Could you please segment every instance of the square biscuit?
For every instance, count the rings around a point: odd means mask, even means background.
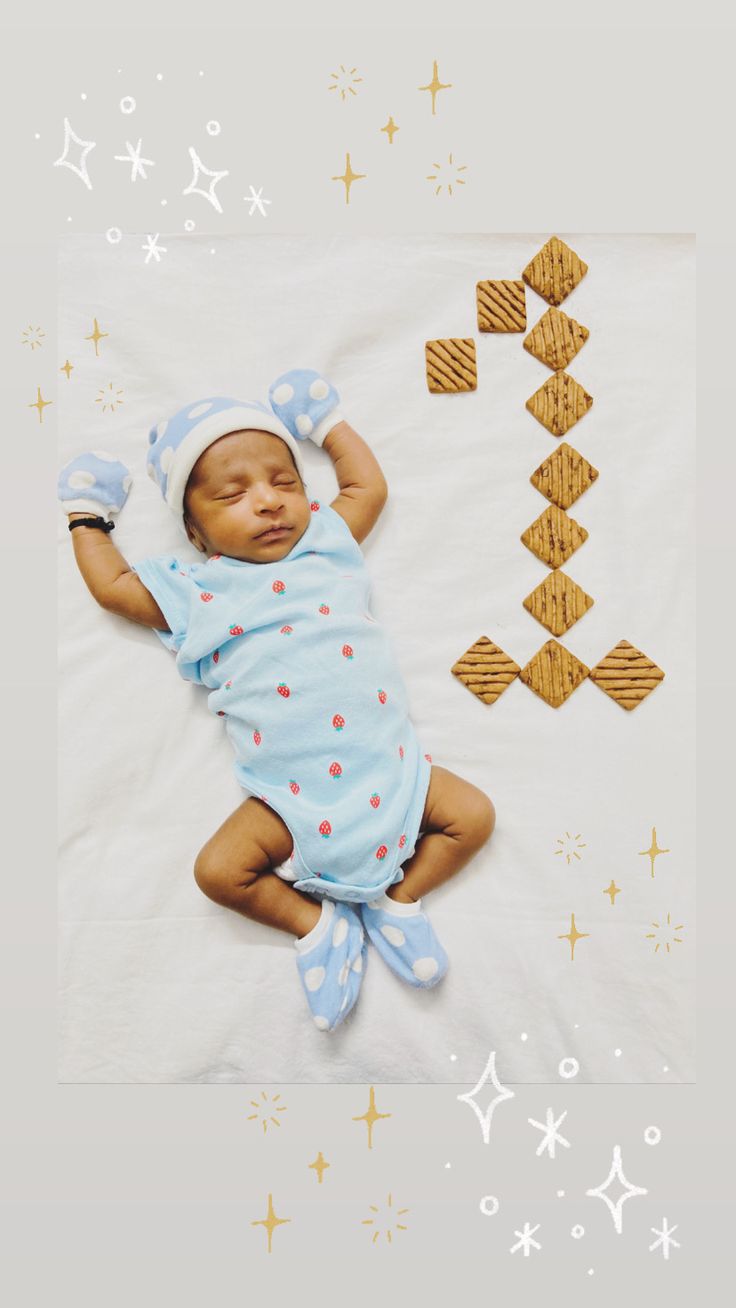
[[[530,482],[550,501],[563,509],[568,509],[595,481],[599,475],[598,470],[567,442],[562,441],[553,454],[543,461],[530,477]]]
[[[476,283],[476,301],[478,328],[480,332],[520,332],[526,330],[526,307],[524,282],[520,280],[483,280]]]
[[[485,703],[493,704],[508,686],[520,674],[519,666],[498,646],[486,636],[481,636],[452,666],[451,671],[469,690]]]
[[[550,378],[526,401],[526,408],[553,436],[563,436],[583,416],[587,413],[593,403],[593,399],[577,381],[564,371],[558,371]]]
[[[557,308],[551,307],[542,316],[523,341],[524,348],[542,363],[556,371],[566,368],[585,343],[590,335],[589,329]]]
[[[452,393],[474,391],[477,387],[477,367],[475,343],[473,338],[446,338],[430,340],[425,343],[425,360],[428,389],[434,393]]]
[[[551,305],[558,306],[580,282],[588,270],[588,266],[566,243],[556,236],[552,236],[540,249],[522,272],[522,279]]]

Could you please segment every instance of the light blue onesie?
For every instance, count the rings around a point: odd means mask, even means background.
[[[363,554],[341,515],[313,500],[309,526],[288,556],[270,563],[250,563],[217,554],[203,563],[183,564],[172,555],[145,559],[132,566],[161,609],[171,630],[156,634],[175,655],[181,677],[207,686],[209,710],[221,716],[235,751],[234,773],[240,785],[274,809],[288,826],[294,841],[293,855],[279,874],[307,893],[354,902],[371,901],[404,876],[402,866],[415,850],[429,784],[432,758],[422,751],[409,715],[407,695],[399,668],[385,631],[368,612],[370,581]]]

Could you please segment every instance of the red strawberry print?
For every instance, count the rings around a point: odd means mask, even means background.
[[[340,731],[344,728],[345,722],[344,718],[339,714],[335,714],[332,720],[332,724],[336,731]]]
[[[347,644],[343,646],[342,651],[343,656],[350,660],[354,658],[354,651],[350,645]]]
[[[216,665],[217,664],[219,660],[219,650],[215,650],[213,654],[213,661]]]
[[[277,687],[278,693],[282,695],[284,698],[288,698],[290,695],[290,688],[284,683],[280,683]]]
[[[219,559],[223,556],[219,553],[215,553],[217,554],[212,555],[208,561],[209,562],[211,562]]]
[[[329,775],[335,778],[339,778],[342,774],[343,769],[339,762],[333,762],[330,766],[329,771]]]
[[[225,716],[225,712],[221,710],[217,710],[217,715],[221,716]]]
[[[244,629],[239,624],[234,624],[229,627],[229,633],[234,636],[238,636],[244,634]]]
[[[260,731],[257,728],[253,733],[253,738],[254,742],[257,746],[261,744],[262,738]]]
[[[371,805],[374,809],[378,808],[381,802],[380,797],[375,791],[370,797],[369,801]]]
[[[403,761],[404,757],[404,748],[400,744],[399,749],[399,754],[402,761]]]
[[[381,845],[376,851],[376,857],[379,861],[384,859],[388,853],[388,849],[385,845]]]
[[[281,580],[277,580],[273,582],[272,589],[275,594],[283,594],[286,589],[285,583]]]
[[[316,500],[310,501],[310,509],[312,512],[316,512],[320,510],[320,502]]]
[[[406,843],[406,835],[402,834],[398,843],[398,848],[403,849]]]
[[[332,829],[329,821],[325,820],[319,825],[319,831],[323,838],[327,838],[332,834]]]
[[[379,700],[382,705],[387,702],[387,696],[385,691],[381,689],[377,691]]]
[[[206,591],[200,592],[200,599],[204,602],[210,602],[213,598],[213,594]]]
[[[294,780],[289,780],[289,787],[293,794],[296,795],[300,793],[300,787],[298,783]],[[293,859],[293,851],[290,860],[291,862]]]
[[[225,689],[230,689],[232,686],[232,680],[228,680],[225,684]]]
[[[328,615],[330,611],[329,606],[323,604],[319,606],[319,612],[324,615]]]
[[[432,756],[429,754],[425,754],[424,756],[427,761],[431,764],[432,762]]]
[[[280,634],[292,634],[293,630],[291,626],[287,624],[280,629]]]

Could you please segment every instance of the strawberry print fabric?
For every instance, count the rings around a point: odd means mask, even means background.
[[[387,634],[369,612],[370,579],[361,549],[340,514],[314,501],[308,528],[287,556],[271,563],[255,564],[217,555],[202,563],[186,564],[171,555],[145,559],[131,566],[162,609],[171,630],[155,632],[173,653],[181,676],[208,687],[208,708],[221,718],[235,752],[234,773],[241,787],[273,807],[289,828],[295,847],[281,875],[309,894],[366,903],[403,877],[402,865],[414,851],[430,779],[431,759],[422,749],[409,715],[405,685]]]

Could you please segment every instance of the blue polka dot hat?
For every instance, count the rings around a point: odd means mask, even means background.
[[[271,409],[261,403],[224,397],[211,397],[186,405],[171,417],[156,424],[149,433],[148,474],[157,484],[166,503],[176,516],[182,531],[186,534],[183,521],[184,509],[184,493],[191,470],[202,453],[220,437],[242,429],[258,429],[277,435],[288,445],[301,478],[305,481],[303,465],[297,441]]]

